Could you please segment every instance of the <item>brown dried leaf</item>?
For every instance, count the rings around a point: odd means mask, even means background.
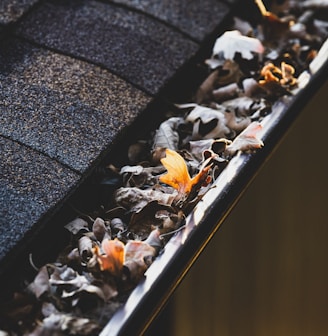
[[[57,336],[64,335],[74,335],[87,336],[98,335],[101,330],[100,326],[95,322],[87,318],[83,318],[72,316],[69,314],[63,314],[55,313],[57,314],[52,314],[44,319],[37,327],[34,332],[29,334],[30,336],[53,335]]]
[[[297,79],[293,77],[295,71],[293,67],[283,61],[280,68],[276,66],[270,62],[265,65],[262,69],[261,72],[263,79],[259,80],[259,85],[270,95],[275,96],[279,96],[287,93],[290,88],[294,87],[297,83]]]
[[[78,247],[81,258],[84,262],[86,262],[91,258],[93,254],[92,251],[93,245],[92,241],[89,236],[83,235],[78,241]]]
[[[143,167],[142,165],[139,165],[135,166],[123,166],[120,171],[120,173],[123,177],[123,184],[128,187],[142,187],[145,185],[152,185],[156,184],[157,180],[156,175],[162,173],[161,168],[162,167],[151,167],[153,166],[147,167],[149,166]]]
[[[246,129],[235,138],[231,144],[227,146],[226,151],[228,154],[233,155],[238,151],[247,151],[261,148],[264,145],[262,141],[258,137],[258,131],[259,133],[262,129],[262,125],[260,123],[256,122],[252,122]]]
[[[307,1],[302,1],[300,4],[300,6],[306,9],[328,9],[328,0],[305,0]]]
[[[213,99],[213,91],[220,88],[220,87],[235,83],[238,83],[243,74],[242,73],[238,64],[232,60],[228,59],[221,62],[215,66],[215,70],[210,73],[209,75],[200,86],[196,93],[195,100],[197,104],[205,103]],[[206,62],[210,67],[214,67],[213,59],[206,60]]]
[[[138,236],[138,238],[142,240],[147,238],[150,233],[153,229],[154,226],[160,225],[160,220],[156,218],[156,213],[164,210],[169,211],[173,211],[171,207],[165,204],[161,204],[157,201],[151,201],[146,204],[143,208],[138,211],[133,213],[130,220],[129,227],[130,231]]]
[[[213,99],[218,103],[220,103],[230,99],[232,99],[238,96],[240,92],[240,90],[237,84],[238,83],[232,83],[217,89],[213,90],[212,95],[213,93]]]
[[[222,138],[229,134],[231,130],[226,126],[225,109],[219,106],[218,105],[218,109],[214,109],[203,106],[198,105],[186,116],[186,121],[192,123],[193,125],[192,140],[208,139],[213,138]]]
[[[50,276],[49,280],[49,284],[53,286],[71,286],[77,288],[90,283],[90,282],[85,276],[78,273],[73,269],[65,265],[63,266],[59,266],[51,265],[51,268],[53,272]]]
[[[74,290],[70,291],[63,291],[62,296],[63,299],[69,298],[72,299],[79,296],[79,295],[87,293],[87,294],[94,295],[101,299],[101,300],[105,301],[105,297],[103,292],[100,287],[93,285],[89,283],[83,283],[82,285]],[[79,301],[77,300],[76,299],[75,304]]]
[[[156,132],[155,137],[154,135],[153,146],[154,148],[158,147],[167,148],[174,150],[178,149],[179,140],[179,136],[178,129],[179,125],[183,123],[183,118],[177,117],[172,117],[162,123]]]
[[[147,243],[142,241],[129,241],[125,247],[125,260],[124,265],[129,271],[129,276],[132,281],[136,283],[143,277],[144,273],[150,265],[154,257],[156,256],[157,250],[153,247]]]
[[[39,271],[35,278],[34,277],[33,283],[32,281],[28,287],[28,288],[38,299],[44,294],[48,292],[49,292],[50,288],[49,277],[47,266],[43,266]]]
[[[102,218],[98,217],[97,217],[94,222],[92,228],[93,233],[96,239],[100,242],[105,238],[111,239],[110,228],[105,225],[105,221]]]
[[[76,235],[80,232],[82,231],[84,232],[89,231],[88,224],[84,219],[80,218],[76,218],[64,226],[64,227],[74,235]]]
[[[117,190],[115,198],[118,204],[133,212],[137,212],[146,206],[149,202],[156,201],[162,204],[169,205],[173,203],[176,194],[171,194],[165,193],[159,190],[153,189],[147,189],[143,190],[135,187],[131,188],[126,188],[122,187]]]
[[[157,252],[162,246],[162,239],[160,238],[161,232],[159,229],[154,229],[149,235],[148,237],[144,242],[156,249]]]

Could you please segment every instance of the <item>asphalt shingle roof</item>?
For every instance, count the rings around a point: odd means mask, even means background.
[[[140,1],[28,0],[5,0],[0,2],[0,146],[1,150],[0,171],[0,265],[6,255],[20,243],[48,213],[60,205],[67,194],[72,192],[99,162],[99,158],[128,125],[136,119],[183,65],[197,53],[202,42],[229,13],[231,1],[206,0],[201,2],[196,0],[172,1]]]

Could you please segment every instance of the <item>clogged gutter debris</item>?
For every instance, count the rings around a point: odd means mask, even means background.
[[[99,211],[77,218],[65,226],[72,236],[71,244],[58,256],[57,262],[45,265],[39,270],[33,282],[24,289],[18,290],[10,301],[0,303],[1,329],[11,335],[23,334],[36,335],[51,333],[58,335],[96,335],[125,301],[129,293],[140,281],[155,258],[165,247],[166,242],[179,230],[183,230],[186,217],[237,153],[258,150],[264,145],[259,136],[262,126],[261,122],[264,117],[269,116],[273,105],[279,101],[285,102],[300,92],[321,64],[316,57],[320,49],[327,50],[328,21],[324,19],[328,12],[328,1],[275,1],[269,12],[260,1],[256,1],[263,16],[260,24],[256,26],[236,17],[233,26],[215,41],[211,58],[204,61],[209,74],[194,95],[194,100],[174,107],[167,118],[149,139],[145,139],[131,146],[128,153],[130,161],[120,167],[107,165],[108,179],[113,176],[120,181],[112,198]]]

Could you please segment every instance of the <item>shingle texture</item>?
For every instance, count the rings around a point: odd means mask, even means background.
[[[51,1],[46,3],[35,11],[23,22],[19,29],[19,33],[40,44],[69,54],[78,56],[95,63],[100,64],[111,70],[127,80],[151,93],[155,94],[186,60],[192,56],[198,48],[197,44],[185,38],[165,25],[141,14],[130,11],[107,4],[89,0],[69,2]]]
[[[24,242],[24,246],[36,226],[47,225],[43,218],[48,218],[63,202],[92,172],[111,145],[145,110],[154,99],[167,99],[161,96],[178,71],[194,57],[201,47],[201,43],[220,23],[230,10],[228,2],[210,0],[200,1],[190,0],[175,1],[75,0],[2,0],[0,4],[0,242],[0,267],[8,253]]]
[[[5,254],[18,243],[46,211],[56,205],[65,195],[79,179],[79,175],[55,161],[30,148],[2,137],[0,137],[0,151],[1,155],[0,166],[0,201],[1,207],[0,211],[1,215],[0,220],[0,258],[4,257]]]
[[[7,137],[21,142],[69,166],[73,169],[83,173],[118,132],[127,125],[150,100],[146,95],[106,70],[72,58],[54,53],[50,51],[33,47],[27,43],[11,40],[6,44],[0,60],[0,84],[2,88],[0,92],[1,109],[0,122],[0,132]]]
[[[1,0],[0,3],[0,24],[8,24],[13,22],[17,20],[34,4],[38,2],[38,0]]]
[[[184,0],[162,1],[157,1],[147,0],[143,1],[135,0],[114,0],[112,1],[118,4],[122,4],[149,14],[170,24],[178,29],[182,32],[197,40],[201,41],[206,35],[212,32],[221,21],[227,13],[228,7],[221,2],[213,0],[206,0],[202,1],[196,0]]]

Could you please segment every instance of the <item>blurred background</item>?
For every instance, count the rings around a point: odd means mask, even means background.
[[[328,94],[328,81],[309,102],[277,149],[265,165],[177,289],[163,313],[158,319],[164,335],[182,336],[243,335],[241,336],[274,335],[320,336],[328,335],[328,270],[327,266],[328,250],[328,162],[327,158]],[[159,335],[158,331],[152,335]]]

